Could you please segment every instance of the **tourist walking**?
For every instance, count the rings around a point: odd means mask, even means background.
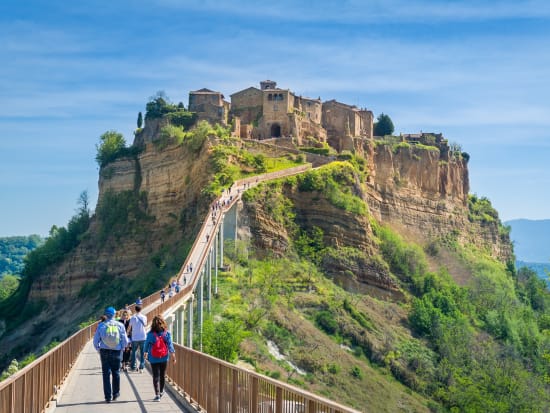
[[[136,314],[133,315],[130,320],[132,346],[131,359],[131,370],[138,371],[136,360],[136,353],[139,348],[140,355],[139,372],[143,374],[144,364],[144,345],[147,333],[146,332],[147,318],[141,312],[142,307],[136,304],[135,308]]]
[[[165,299],[165,293],[164,289],[161,289],[160,294],[161,303],[164,303]]]
[[[130,309],[125,309],[121,311],[121,315],[118,321],[120,322],[125,326],[125,330],[128,337],[131,337],[130,319],[131,313]],[[129,344],[123,349],[122,366],[122,371],[127,371],[130,366],[131,348],[131,343],[129,339]]]
[[[107,307],[104,313],[106,317],[105,321],[100,322],[94,335],[93,342],[94,348],[99,352],[101,361],[104,397],[107,403],[117,399],[120,395],[120,375],[121,355],[122,351],[128,344],[128,339],[124,325],[118,321],[114,319],[116,310],[112,307]]]
[[[176,362],[175,350],[171,338],[170,332],[168,331],[166,323],[162,316],[158,315],[153,318],[150,331],[147,335],[145,346],[145,353],[148,360],[151,365],[153,376],[153,383],[155,394],[154,401],[160,401],[164,393],[165,377],[166,369],[168,360],[171,353],[174,365]]]

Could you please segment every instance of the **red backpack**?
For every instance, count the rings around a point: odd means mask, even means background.
[[[168,355],[168,348],[164,337],[166,333],[158,335],[157,333],[153,333],[155,337],[155,341],[152,346],[151,349],[151,355],[156,358],[162,358]]]

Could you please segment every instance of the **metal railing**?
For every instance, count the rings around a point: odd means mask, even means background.
[[[198,405],[209,413],[358,413],[358,411],[341,405],[298,388],[236,366],[195,350],[175,344],[177,364],[168,363],[167,374],[170,379],[180,390],[184,392],[191,402]]]
[[[91,339],[97,326],[97,322],[80,330],[58,346],[52,349],[4,381],[0,382],[0,413],[34,413],[44,411],[57,392],[60,386],[64,381],[85,344]]]

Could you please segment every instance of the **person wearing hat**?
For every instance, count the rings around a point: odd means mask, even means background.
[[[104,313],[106,320],[99,323],[98,327],[94,335],[93,342],[94,348],[99,352],[102,367],[103,385],[105,400],[108,404],[112,400],[116,400],[120,395],[120,371],[122,350],[127,346],[129,342],[124,325],[118,321],[114,319],[116,311],[113,307],[107,307]],[[111,384],[111,375],[112,377],[112,387]]]

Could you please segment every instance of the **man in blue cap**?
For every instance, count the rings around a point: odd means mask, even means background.
[[[113,307],[107,307],[104,313],[106,317],[105,321],[99,323],[94,336],[93,341],[94,347],[100,354],[102,368],[104,396],[107,403],[117,399],[120,395],[120,371],[122,350],[129,344],[129,342],[124,325],[113,318],[116,312]],[[111,385],[111,374],[112,376],[112,388]]]

